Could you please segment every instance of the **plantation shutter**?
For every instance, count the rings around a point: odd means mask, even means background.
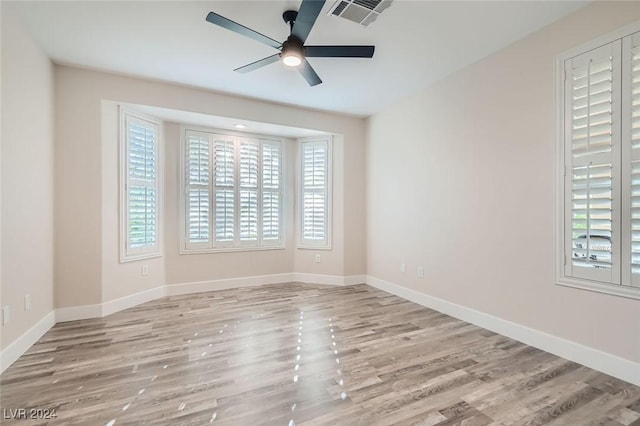
[[[264,141],[262,143],[262,239],[264,244],[276,244],[280,242],[281,210],[281,153],[280,144],[276,142]]]
[[[328,141],[306,141],[302,142],[302,223],[302,245],[326,246],[328,242],[328,180],[329,150]]]
[[[236,249],[267,246],[279,246],[282,242],[282,193],[281,189],[282,145],[280,141],[256,139],[245,137],[184,130],[184,153],[185,157],[183,179],[184,192],[181,201],[184,214],[184,233],[181,237],[185,252]]]
[[[158,125],[126,114],[125,119],[126,145],[126,229],[125,256],[133,256],[154,253],[159,251],[158,235]]]
[[[567,258],[565,264],[569,275],[574,277],[614,283],[619,281],[620,222],[613,214],[620,211],[619,182],[619,159],[620,151],[619,116],[616,106],[619,102],[620,90],[620,42],[618,41],[565,61],[565,136],[566,158],[568,162],[566,169],[566,204],[570,210],[567,220]]]
[[[259,145],[258,141],[247,139],[241,139],[239,144],[240,158],[240,173],[239,192],[240,206],[239,210],[240,216],[239,220],[240,226],[239,233],[240,241],[245,244],[248,242],[254,245],[258,243],[258,210],[259,202],[258,198],[259,192]]]
[[[640,287],[640,32],[627,37],[623,41],[623,94],[624,114],[622,123],[624,140],[628,142],[628,149],[625,145],[624,153],[628,154],[625,172],[629,175],[630,195],[629,209],[624,209],[629,212],[629,217],[625,221],[630,227],[628,232],[630,240],[626,246],[631,252],[624,257],[630,259],[630,280],[624,275],[623,284]]]
[[[210,164],[211,162],[210,143],[208,135],[191,132],[186,133],[186,154],[187,158],[186,165],[187,194],[186,201],[186,240],[188,248],[205,248],[211,246],[211,222],[210,218],[211,194]]]
[[[235,234],[235,155],[234,139],[232,137],[220,135],[213,135],[214,139],[215,161],[215,238],[216,246],[233,245]]]

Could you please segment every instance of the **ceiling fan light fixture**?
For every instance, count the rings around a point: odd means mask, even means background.
[[[283,63],[287,66],[291,67],[295,67],[299,66],[302,62],[304,58],[304,48],[301,42],[292,37],[290,37],[283,45],[282,52],[280,56]]]
[[[301,65],[302,61],[301,57],[293,53],[288,52],[287,54],[283,54],[282,57],[282,62],[286,65],[291,67],[295,67]]]

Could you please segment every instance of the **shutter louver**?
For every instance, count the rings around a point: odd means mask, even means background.
[[[204,136],[187,135],[187,187],[187,244],[194,247],[198,244],[203,244],[208,245],[210,242],[210,159],[209,138]]]
[[[132,256],[152,253],[158,250],[158,160],[157,125],[133,117],[127,116],[125,120],[126,124],[127,188],[126,194],[127,214],[127,230],[125,252],[127,256]]]
[[[129,177],[132,179],[139,179],[153,181],[156,179],[157,165],[157,159],[156,138],[155,129],[143,125],[136,122],[129,122]]]
[[[615,198],[613,189],[617,174],[614,163],[614,130],[613,104],[616,88],[614,84],[614,59],[611,46],[586,54],[568,61],[567,74],[568,105],[567,114],[569,121],[568,133],[571,164],[568,173],[568,187],[570,194],[571,265],[573,269],[573,276],[610,282],[615,280],[612,270],[615,262],[613,241],[615,237],[613,215]]]
[[[263,241],[279,242],[280,238],[280,166],[281,160],[279,144],[267,143],[263,142],[262,155],[262,225],[263,233],[262,237]]]
[[[215,151],[215,238],[217,242],[233,242],[235,236],[234,232],[235,224],[235,191],[234,186],[235,164],[235,150],[233,140],[218,139],[217,135],[214,143]]]
[[[308,192],[304,194],[304,238],[310,240],[324,240],[325,236],[325,231],[324,227],[325,219],[325,196],[323,192]]]
[[[208,243],[210,240],[210,232],[209,213],[210,209],[209,194],[209,190],[205,189],[198,189],[190,188],[188,191],[188,241],[191,243]]]
[[[241,241],[250,241],[257,242],[258,238],[258,158],[259,146],[257,142],[241,141],[240,144],[240,228],[239,232]]]
[[[137,248],[143,248],[150,245],[155,245],[156,239],[156,198],[155,189],[143,186],[137,186],[129,185],[129,247],[134,249]]]
[[[313,142],[303,143],[302,152],[302,184],[303,188],[302,203],[302,239],[304,243],[314,245],[323,245],[327,244],[328,204],[328,143],[324,141],[322,142]]]

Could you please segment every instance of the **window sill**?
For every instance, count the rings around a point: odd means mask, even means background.
[[[584,280],[577,279],[569,277],[564,277],[556,280],[556,284],[562,286],[569,287],[606,294],[621,297],[640,300],[640,288],[611,284],[607,284]]]
[[[331,251],[332,249],[332,247],[323,245],[323,246],[303,245],[299,245],[298,244],[297,249],[304,250],[316,250]]]
[[[162,257],[162,253],[147,253],[149,254],[129,255],[131,256],[121,257],[120,259],[120,263],[125,263],[143,260]]]
[[[287,248],[283,245],[276,246],[247,247],[226,247],[218,248],[196,249],[187,249],[181,248],[179,252],[180,255],[204,254],[221,253],[248,252],[259,251],[282,250]]]

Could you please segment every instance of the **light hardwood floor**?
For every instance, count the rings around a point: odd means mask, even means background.
[[[56,409],[57,418],[47,424],[110,425],[136,424],[199,425],[295,425],[308,424],[371,425],[375,424],[462,425],[564,424],[569,425],[640,425],[640,388],[365,285],[334,287],[291,283],[163,298],[103,318],[58,324],[0,376],[0,395],[4,418],[19,408]],[[3,424],[46,424],[47,420],[3,420]]]

